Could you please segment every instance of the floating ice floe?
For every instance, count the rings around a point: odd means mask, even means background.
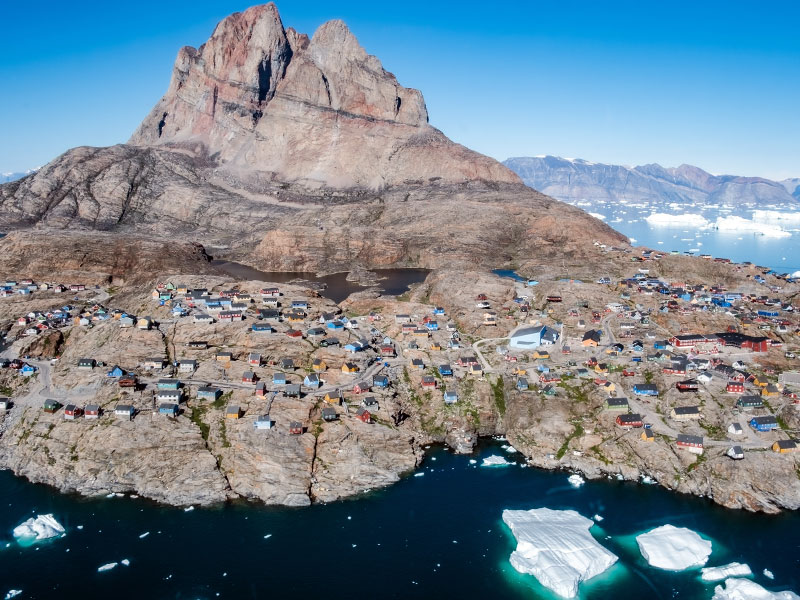
[[[573,474],[568,477],[568,481],[572,487],[578,488],[583,485],[586,481],[578,474]]]
[[[473,464],[473,465],[477,463],[477,460],[473,459],[470,459],[469,462],[469,464]]]
[[[493,455],[483,459],[481,466],[487,467],[496,466],[506,466],[512,464],[503,457],[497,455]]]
[[[752,213],[752,221],[759,223],[763,223],[800,226],[800,212],[794,211],[788,212],[764,210],[754,210]]]
[[[533,575],[543,585],[564,598],[571,598],[577,595],[579,583],[603,573],[619,559],[596,541],[589,531],[594,523],[573,510],[562,511],[541,508],[530,510],[503,510],[503,519],[517,539],[518,546],[510,556],[510,563],[519,572]]]
[[[97,569],[98,572],[105,572],[113,569],[119,564],[116,562],[111,562],[113,563],[108,563],[100,566]]]
[[[597,514],[596,514],[592,517],[594,521],[599,522],[603,521],[604,519],[601,515]]]
[[[763,575],[768,578],[770,579],[774,579],[774,575],[770,570],[765,568],[764,570],[763,568]]]
[[[120,561],[121,564],[125,566],[130,566],[130,560],[128,559],[124,559]]]
[[[414,474],[414,477],[420,477],[424,476],[424,472],[419,472]]]
[[[687,213],[679,214],[659,213],[652,213],[644,219],[649,225],[660,226],[691,226],[699,228],[705,227],[710,223],[701,214]]]
[[[184,512],[190,512],[194,510],[194,506],[189,506],[184,509]]]
[[[637,542],[641,553],[651,566],[667,570],[678,571],[704,565],[712,551],[712,543],[702,538],[695,532],[686,528],[678,528],[671,525],[663,525],[636,537]]]
[[[773,592],[766,589],[751,580],[731,578],[724,582],[724,589],[722,585],[716,586],[712,600],[800,600],[800,596],[790,591],[783,591]]]
[[[149,531],[139,535],[140,540],[141,539],[144,539],[146,537],[151,533]]]
[[[654,479],[649,476],[645,475],[644,474],[641,478],[641,483],[646,484],[655,484],[656,482]]]
[[[720,581],[729,577],[748,576],[753,575],[749,565],[736,562],[733,562],[726,565],[717,567],[709,567],[701,569],[701,578],[705,581]]]
[[[27,520],[14,528],[13,535],[21,545],[29,545],[57,537],[62,537],[65,533],[65,528],[56,520],[52,514],[44,514]]]
[[[517,449],[511,445],[508,445],[504,448],[507,453],[516,453],[517,451]]]
[[[9,600],[21,594],[23,590],[10,589],[5,596],[5,600]]]
[[[779,226],[765,223],[760,223],[737,216],[729,216],[725,217],[718,217],[711,227],[721,231],[750,232],[769,237],[790,237],[792,234]]]
[[[599,213],[593,213],[589,212],[591,213],[587,213],[591,216],[602,221],[604,221],[606,220],[606,216]]]

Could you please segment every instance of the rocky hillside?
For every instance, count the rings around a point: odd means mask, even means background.
[[[728,175],[716,176],[688,164],[675,168],[665,168],[655,164],[632,167],[594,163],[580,159],[569,159],[551,156],[510,158],[503,163],[520,176],[527,185],[564,202],[594,201],[664,203],[687,203],[743,205],[768,205],[794,203],[800,200],[800,180],[792,179],[779,182],[761,178]]]
[[[585,258],[594,241],[623,245],[627,240],[594,218],[526,188],[515,174],[499,163],[454,143],[430,125],[422,93],[400,85],[375,56],[368,55],[342,21],[324,23],[311,38],[283,26],[274,4],[253,7],[222,20],[204,46],[179,50],[169,89],[126,144],[105,148],[74,148],[26,178],[0,186],[0,229],[26,228],[112,231],[118,236],[173,236],[221,249],[215,252],[256,266],[283,269],[341,270],[355,266],[402,265],[437,266],[458,262],[493,267],[524,259],[533,250],[541,259],[564,254]]]

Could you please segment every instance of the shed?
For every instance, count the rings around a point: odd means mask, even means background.
[[[68,404],[64,409],[64,416],[65,420],[74,420],[82,415],[82,408],[77,406],[73,404]]]
[[[228,406],[226,410],[225,417],[227,419],[233,419],[238,420],[242,414],[241,410],[239,406]]]

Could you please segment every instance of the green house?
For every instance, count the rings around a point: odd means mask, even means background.
[[[49,413],[55,413],[60,409],[62,405],[58,401],[51,399],[49,399],[44,401],[44,412]]]
[[[606,410],[621,411],[627,412],[629,408],[629,404],[627,398],[607,398],[604,407]]]

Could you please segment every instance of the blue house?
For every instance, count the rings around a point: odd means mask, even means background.
[[[176,379],[160,379],[157,383],[157,390],[178,390],[180,387],[180,381]]]
[[[308,387],[312,387],[316,388],[320,386],[320,381],[318,375],[315,373],[310,373],[305,376],[303,384]]]
[[[762,432],[767,432],[779,428],[779,426],[776,418],[771,415],[765,416],[753,417],[749,422],[750,426],[757,431]]]
[[[272,327],[268,324],[260,323],[256,323],[252,325],[251,330],[254,332],[272,332]]]
[[[341,330],[344,328],[344,324],[339,320],[335,320],[327,323],[327,328],[333,330]]]
[[[667,348],[667,341],[663,340],[659,341],[654,342],[654,349],[662,350]]]
[[[656,384],[648,384],[634,384],[633,390],[636,395],[643,396],[658,396],[658,390]]]
[[[197,398],[201,400],[205,400],[214,401],[218,399],[222,394],[221,389],[209,386],[199,387],[197,394]]]
[[[425,327],[430,331],[435,331],[439,329],[438,322],[436,321],[430,321],[425,324]]]
[[[20,370],[21,374],[27,376],[34,374],[36,372],[36,368],[28,364],[25,364]]]
[[[179,412],[178,404],[172,403],[163,403],[159,405],[158,413],[164,415],[174,417],[178,416]]]
[[[286,383],[286,376],[284,373],[280,373],[276,372],[273,376],[273,384],[278,385],[285,385]]]
[[[452,367],[448,364],[443,364],[438,367],[438,371],[441,376],[452,376],[453,372]]]
[[[444,402],[449,405],[456,403],[458,399],[458,394],[454,391],[445,391],[443,397],[444,395]]]
[[[365,349],[369,344],[363,340],[359,340],[357,341],[351,342],[345,345],[345,349],[353,353],[359,352]]]
[[[106,374],[110,377],[115,378],[119,378],[123,376],[124,372],[119,366],[115,366]]]
[[[435,307],[433,310],[433,314],[436,315],[444,315],[445,313],[445,311],[443,307]]]
[[[542,373],[549,373],[550,371],[550,367],[544,364],[540,364],[537,366],[537,370]]]
[[[303,300],[293,300],[291,306],[292,308],[299,309],[307,310],[309,306],[308,302]]]
[[[389,380],[388,376],[384,375],[378,375],[373,378],[373,386],[379,388],[387,388],[389,385]]]
[[[517,380],[516,386],[517,390],[522,391],[527,391],[529,388],[529,384],[526,378],[520,376]]]

